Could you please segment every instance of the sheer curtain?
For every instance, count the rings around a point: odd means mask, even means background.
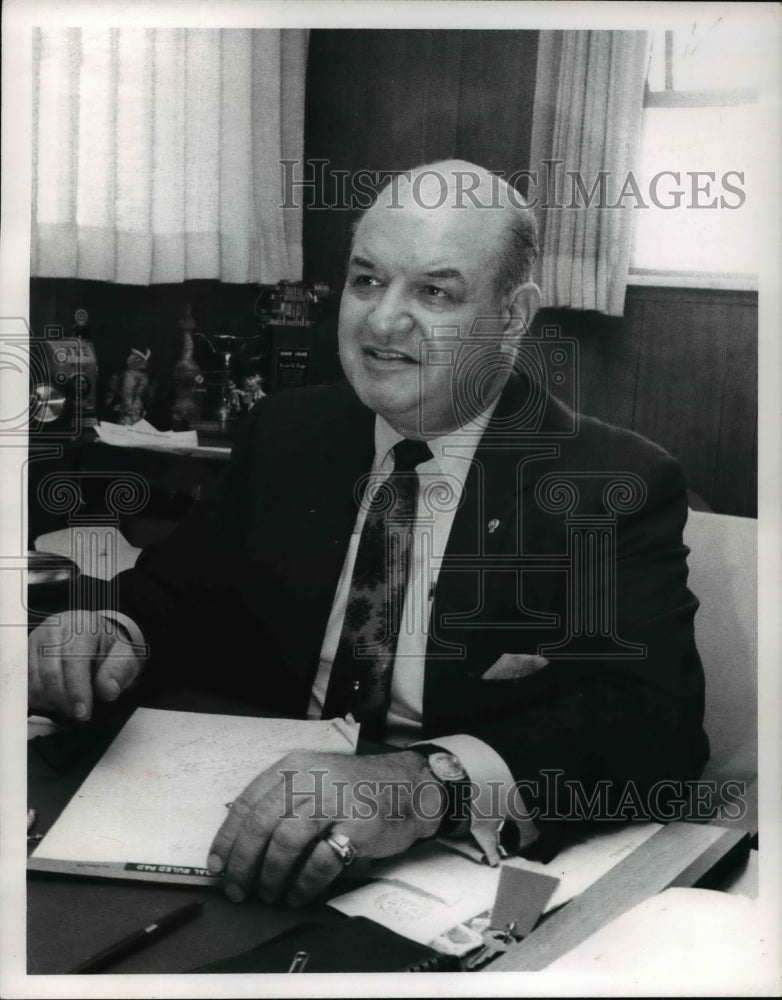
[[[281,159],[302,159],[306,31],[233,29],[40,29],[34,34],[33,204],[32,275],[143,284],[210,278],[239,283],[301,278],[301,208],[283,208]]]
[[[598,310],[611,315],[622,315],[632,244],[634,206],[637,202],[628,176],[635,166],[640,140],[644,89],[648,58],[648,32],[638,31],[540,31],[532,141],[532,169],[557,180],[557,197],[550,185],[542,200],[548,203],[541,214],[542,244],[539,279],[542,287],[544,305]],[[598,188],[590,198],[594,183],[600,183],[600,171],[606,172],[604,196]],[[580,192],[570,174],[578,174],[586,194]]]

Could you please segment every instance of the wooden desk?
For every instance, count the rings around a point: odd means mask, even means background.
[[[107,473],[131,471],[142,476],[151,489],[198,498],[202,485],[212,481],[223,471],[230,455],[230,441],[212,442],[207,446],[188,453],[172,452],[144,448],[112,446],[96,440],[84,444],[81,451],[81,468],[86,471]]]
[[[204,438],[204,446],[188,453],[169,452],[137,447],[120,447],[103,444],[90,429],[58,455],[30,463],[30,537],[66,527],[75,520],[117,524],[129,542],[139,547],[160,540],[170,533],[205,486],[215,481],[226,468],[230,454],[231,440]],[[63,496],[73,499],[71,505],[62,506]],[[124,484],[122,489],[111,490],[116,484]]]

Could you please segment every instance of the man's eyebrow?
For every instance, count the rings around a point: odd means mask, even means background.
[[[348,263],[362,268],[374,270],[375,266],[371,260],[357,255],[352,255]]]
[[[441,268],[434,268],[423,272],[423,276],[430,279],[447,280],[455,280],[464,285],[468,284],[463,275],[458,269],[450,267],[445,267]],[[376,266],[373,261],[358,254],[353,254],[349,259],[349,266],[353,266],[369,270],[377,270]]]
[[[463,283],[466,283],[463,274],[457,269],[448,267],[442,268],[432,269],[425,272],[425,276],[430,278],[445,279],[455,279]]]

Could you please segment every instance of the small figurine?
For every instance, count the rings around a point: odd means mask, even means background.
[[[241,415],[249,410],[257,400],[265,396],[262,387],[262,380],[260,374],[244,378],[242,389],[233,380],[229,381],[225,391],[222,403],[218,409],[218,415],[221,426],[227,423],[228,419],[238,419]]]
[[[105,404],[118,414],[118,423],[125,425],[135,424],[145,416],[149,390],[149,378],[146,371],[151,352],[149,348],[145,353],[133,347],[126,361],[126,369],[121,373],[116,373],[111,376]]]
[[[261,374],[256,374],[244,378],[244,391],[245,403],[248,409],[255,403],[266,395],[262,387],[263,380]]]
[[[231,414],[237,416],[241,414],[246,405],[246,395],[245,391],[237,387],[232,380],[229,384],[229,410]]]
[[[200,418],[204,385],[204,375],[193,357],[194,349],[193,340],[196,324],[191,312],[191,306],[187,303],[184,316],[179,325],[183,336],[182,354],[173,371],[173,401],[170,413],[173,430],[187,430],[193,422]]]

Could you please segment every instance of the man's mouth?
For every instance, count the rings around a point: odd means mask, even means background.
[[[363,353],[371,359],[382,362],[390,362],[413,364],[417,364],[417,360],[407,353],[396,350],[376,347],[372,346],[367,346],[363,348]]]

